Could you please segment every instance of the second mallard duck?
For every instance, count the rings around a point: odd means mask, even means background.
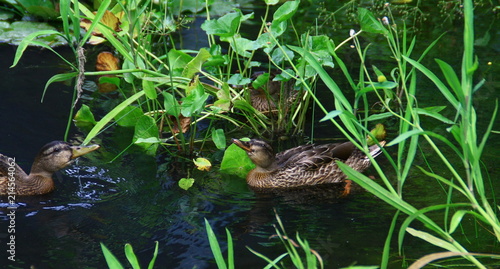
[[[40,150],[33,163],[31,170],[29,174],[25,173],[16,163],[14,158],[7,157],[7,156],[0,154],[0,195],[39,195],[51,192],[54,188],[54,183],[52,176],[55,172],[65,167],[78,157],[98,149],[100,145],[82,146],[73,146],[68,143],[61,141],[54,141],[47,144]]]
[[[347,177],[337,165],[336,161],[341,161],[358,171],[362,172],[370,166],[370,159],[350,142],[318,145],[305,145],[296,147],[279,153],[275,155],[272,147],[267,143],[261,140],[253,139],[247,142],[232,138],[232,142],[244,150],[256,167],[248,173],[246,179],[248,184],[254,188],[284,188],[331,183],[343,182]],[[370,146],[370,155],[374,157],[378,156],[382,151],[380,147],[386,145],[384,140],[377,145]]]

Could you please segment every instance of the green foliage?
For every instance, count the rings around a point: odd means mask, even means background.
[[[179,187],[185,190],[187,190],[193,186],[195,179],[193,178],[181,178],[178,183]]]
[[[287,268],[283,265],[282,267],[279,266],[285,257],[289,257],[295,268],[303,269],[307,268],[308,269],[319,268],[324,268],[324,265],[321,256],[311,248],[306,240],[302,240],[298,234],[296,237],[297,243],[286,235],[283,225],[278,215],[276,214],[279,227],[275,227],[277,236],[281,241],[283,246],[285,246],[287,252],[280,255],[273,260],[249,248],[248,248],[252,253],[268,262],[268,265],[264,268]],[[216,236],[207,220],[205,218],[205,226],[211,249],[218,267],[222,269],[234,268],[234,259],[232,237],[228,229],[226,229],[227,241],[227,261],[224,257]],[[301,255],[297,250],[297,247],[305,252]]]
[[[101,248],[109,269],[122,269],[124,268],[119,261],[109,250],[102,242],[101,244]],[[125,244],[124,251],[127,258],[132,268],[137,269],[141,268],[138,260],[135,254],[131,245],[129,244]],[[148,266],[148,269],[153,269],[158,253],[158,241],[156,241],[155,251],[154,252],[153,257]]]
[[[408,216],[401,226],[398,234],[398,245],[400,253],[407,233],[426,241],[430,244],[446,249],[443,254],[417,261],[422,266],[436,259],[460,256],[482,269],[486,267],[474,256],[484,256],[484,254],[470,253],[454,235],[466,214],[491,229],[496,239],[500,240],[500,224],[496,212],[496,205],[490,203],[482,173],[481,155],[497,115],[497,105],[482,138],[477,133],[477,125],[476,112],[472,102],[473,94],[482,84],[473,85],[473,75],[478,65],[473,54],[473,14],[472,1],[464,1],[464,54],[460,78],[450,65],[440,60],[435,60],[445,78],[444,82],[428,68],[421,64],[421,60],[439,40],[433,41],[417,60],[411,55],[416,39],[407,40],[407,33],[404,26],[399,33],[396,26],[379,21],[366,9],[358,8],[358,18],[363,30],[358,33],[352,33],[351,38],[355,45],[361,60],[361,71],[357,85],[347,71],[344,64],[336,54],[333,44],[329,43],[329,50],[344,73],[356,95],[356,101],[352,105],[315,58],[308,51],[298,48],[292,48],[303,56],[316,71],[334,95],[336,110],[329,112],[323,109],[326,115],[323,120],[330,120],[352,141],[360,148],[365,148],[364,144],[357,144],[357,141],[364,142],[366,127],[361,123],[393,117],[398,120],[399,135],[386,146],[396,147],[397,153],[394,158],[386,154],[397,176],[397,187],[393,185],[376,161],[372,161],[383,183],[378,183],[342,163],[338,165],[351,179],[387,203]],[[403,187],[407,179],[417,152],[419,138],[424,139],[442,163],[437,170],[429,163],[427,168],[420,168],[423,173],[449,187],[447,205],[430,205],[422,209],[418,209],[403,199]],[[386,39],[397,65],[391,73],[393,81],[388,81],[381,71],[374,68],[378,81],[371,81],[368,69],[365,65],[366,50],[362,49],[357,37],[363,31],[383,35]],[[441,114],[445,106],[433,107],[419,107],[415,99],[417,92],[417,69],[432,81],[448,102],[450,107],[456,110],[456,117],[452,120]],[[420,122],[421,116],[434,118],[450,128],[447,129],[455,141],[450,141],[448,137],[425,129]],[[381,267],[385,268],[389,262],[390,241],[395,230],[397,213],[396,212],[385,246]],[[383,107],[379,114],[369,115],[369,94],[374,94]],[[428,215],[431,213],[442,212],[445,223],[436,222]],[[460,193],[467,203],[452,203],[451,198],[456,192]],[[428,231],[415,229],[410,227],[415,219],[423,223]],[[450,147],[452,155],[437,145],[438,142]],[[451,163],[452,159],[459,159],[464,166],[460,167]],[[439,174],[443,169],[447,170],[447,177]],[[356,115],[363,107],[366,112]],[[319,106],[323,107],[320,101],[315,99]],[[384,19],[394,21],[392,17]],[[453,179],[448,179],[450,173]]]
[[[240,148],[234,144],[231,144],[226,150],[222,161],[220,167],[220,171],[224,173],[229,174],[235,175],[244,179],[248,173],[251,169],[255,168],[255,166],[248,157],[245,151]]]

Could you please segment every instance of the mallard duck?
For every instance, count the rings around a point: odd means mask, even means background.
[[[283,109],[287,109],[301,96],[303,92],[295,89],[294,90],[295,78],[285,82],[281,81],[273,81],[274,77],[280,73],[276,71],[271,73],[268,81],[261,87],[256,89],[249,83],[251,105],[257,110],[266,114],[276,114],[278,108]],[[252,79],[255,80],[260,75],[264,74],[264,72],[257,72],[253,74]]]
[[[247,142],[232,138],[232,142],[244,150],[256,167],[248,173],[246,178],[247,182],[250,187],[263,189],[270,188],[285,188],[306,186],[330,183],[336,183],[343,182],[347,177],[336,164],[337,159],[342,161],[354,169],[361,172],[368,168],[371,164],[369,158],[360,150],[355,147],[351,142],[316,145],[312,144],[299,146],[279,153],[275,155],[272,147],[267,143],[261,140],[253,139]],[[370,146],[370,155],[376,157],[382,152],[380,146],[385,146],[385,140],[376,145]]]
[[[98,149],[100,145],[82,146],[73,146],[68,143],[61,141],[54,141],[43,146],[34,161],[29,175],[24,172],[16,163],[14,158],[11,158],[4,155],[0,154],[0,195],[39,195],[51,192],[54,188],[54,183],[52,176],[55,172],[65,167],[78,157]]]

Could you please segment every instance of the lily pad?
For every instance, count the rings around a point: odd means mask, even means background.
[[[0,43],[8,43],[12,45],[19,45],[24,38],[29,35],[36,32],[44,30],[49,30],[56,31],[56,28],[46,23],[42,22],[38,22],[18,21],[20,22],[15,22],[9,25],[8,28],[3,28],[3,30],[0,34]],[[36,41],[41,42],[49,46],[54,47],[60,46],[67,45],[66,40],[59,35],[52,34],[54,35],[42,35],[37,38]]]
[[[0,21],[3,21],[11,19],[15,16],[14,15],[13,13],[6,10],[0,10]]]

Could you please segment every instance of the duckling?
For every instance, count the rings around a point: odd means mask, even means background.
[[[40,195],[48,193],[54,190],[54,183],[52,176],[55,172],[71,164],[76,158],[98,149],[100,145],[82,146],[73,146],[66,142],[60,141],[54,141],[43,146],[33,162],[29,175],[24,172],[15,162],[15,158],[11,158],[4,155],[0,154],[0,195]]]
[[[274,188],[286,188],[315,185],[329,183],[336,183],[343,182],[347,177],[337,165],[336,160],[341,161],[358,171],[362,172],[370,166],[370,159],[360,150],[355,147],[351,142],[316,145],[312,144],[299,146],[279,153],[275,155],[272,147],[267,143],[261,140],[253,139],[247,142],[232,138],[232,142],[245,151],[256,167],[247,174],[246,181],[250,187],[259,189]],[[385,146],[385,141],[382,141],[377,145],[370,146],[370,156],[375,157],[382,153],[381,146]]]

